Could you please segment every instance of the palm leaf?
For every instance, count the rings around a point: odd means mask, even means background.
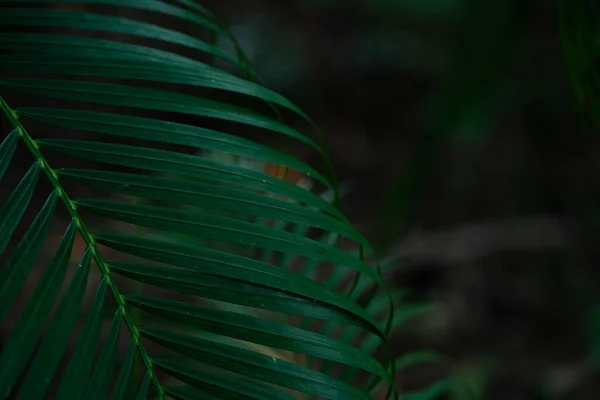
[[[366,310],[383,324],[387,323],[386,334],[393,335],[407,320],[427,313],[432,308],[426,303],[405,302],[406,290],[396,289],[380,292],[370,279],[357,279],[346,291],[353,300],[363,299]],[[319,332],[327,336],[335,336],[340,340],[360,348],[369,354],[375,354],[379,347],[380,338],[373,334],[361,335],[360,328],[356,325],[338,325],[334,319],[326,319],[326,323],[319,328]],[[399,372],[412,366],[424,363],[438,363],[446,361],[446,357],[431,351],[414,351],[395,356],[392,371]],[[436,399],[442,394],[450,392],[455,386],[451,377],[418,390],[402,393],[402,398]],[[342,291],[347,284],[353,280],[351,272],[336,265],[333,270],[323,281],[327,286]],[[367,393],[385,393],[387,382],[383,381],[378,376],[374,376],[362,386]],[[318,260],[310,259],[298,270],[302,274],[316,278],[318,270],[324,265]],[[397,258],[393,256],[382,261],[379,268],[382,274],[388,274],[401,264]],[[279,220],[278,229],[290,229],[299,234],[306,234],[309,230],[304,226]],[[348,384],[356,382],[359,377],[355,368],[342,368],[341,379]],[[295,265],[301,262],[298,257],[288,253],[278,264],[283,268],[293,270]],[[340,236],[336,233],[330,232],[319,238],[322,243],[336,244]],[[328,375],[334,371],[336,364],[331,360],[326,360],[318,369]],[[315,366],[317,361],[316,357],[308,357],[307,366]],[[304,318],[301,327],[309,327],[313,321],[309,318]],[[272,251],[263,251],[262,259],[267,259],[272,255]],[[351,253],[358,255],[359,247]]]
[[[210,12],[191,1],[117,0],[66,1],[60,9],[51,1],[2,1],[0,24],[11,28],[0,35],[0,97],[0,108],[12,126],[0,143],[0,175],[21,173],[22,178],[0,206],[0,251],[8,256],[0,272],[0,315],[6,323],[20,313],[0,356],[0,392],[20,399],[164,398],[285,399],[300,393],[328,398],[369,399],[370,393],[354,383],[295,362],[283,354],[289,352],[341,364],[371,380],[387,382],[393,388],[393,362],[375,356],[375,347],[386,347],[389,323],[358,304],[356,296],[335,286],[336,277],[351,273],[357,287],[383,287],[379,271],[365,262],[361,254],[341,251],[334,240],[313,240],[309,229],[324,231],[328,239],[344,237],[368,249],[368,243],[337,209],[338,186],[318,131],[311,135],[282,121],[282,112],[313,130],[314,124],[296,105],[261,84],[234,39]],[[315,193],[263,172],[206,158],[205,151],[218,151],[285,166],[333,193],[334,204]],[[215,125],[236,132],[259,132],[265,137],[290,141],[322,154],[327,168],[324,173],[275,148],[215,129]],[[280,316],[332,321],[354,327],[352,331],[375,338],[371,349],[363,350],[344,340]],[[120,6],[195,25],[194,36],[153,23],[120,16]],[[239,251],[239,247],[282,253],[287,261],[301,255],[309,260],[309,267],[299,272]],[[64,234],[41,276],[38,266],[48,234],[59,225]],[[21,172],[13,154],[19,143],[33,160],[27,172]],[[237,54],[229,54],[204,37],[225,36],[233,43]],[[316,273],[324,262],[335,266],[335,277],[321,283]],[[71,275],[70,261],[80,238],[85,249],[79,265]],[[206,59],[225,61],[231,73],[211,65]],[[38,278],[37,286],[28,294],[27,280]],[[47,199],[38,212],[33,202],[38,197]],[[96,293],[89,307],[85,300],[90,289]],[[80,187],[102,190],[92,197]],[[290,224],[301,227],[289,232],[278,228]],[[109,229],[99,229],[98,218],[108,222]],[[74,347],[70,345],[77,326],[81,326]],[[51,194],[36,194],[50,184]],[[95,5],[103,5],[103,13],[93,12]],[[24,296],[29,299],[23,308],[18,300]],[[60,289],[72,274],[64,294]],[[80,169],[81,161],[95,165]],[[213,243],[229,243],[228,248]]]

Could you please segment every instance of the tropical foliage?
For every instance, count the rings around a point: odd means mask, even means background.
[[[17,0],[0,2],[0,71],[0,106],[2,113],[0,144],[0,317],[7,335],[0,352],[0,392],[5,398],[26,399],[172,398],[177,399],[287,399],[311,397],[344,399],[395,398],[395,373],[419,362],[437,362],[443,358],[425,350],[395,357],[389,342],[390,333],[410,318],[428,311],[428,304],[405,304],[406,290],[386,290],[383,277],[398,261],[371,262],[369,242],[351,226],[337,206],[341,191],[318,129],[301,108],[263,85],[236,40],[212,12],[192,0]],[[461,54],[441,100],[440,116],[434,121],[436,136],[464,123],[456,116],[470,113],[458,107],[477,106],[511,47],[493,46],[495,55],[484,64],[471,62],[489,43],[490,36],[508,43],[504,24],[497,11],[472,0],[464,35],[476,38],[483,20],[491,33]],[[597,119],[596,24],[598,14],[592,3],[560,1],[560,27],[567,66],[578,101]],[[392,202],[401,217],[411,209],[406,192],[416,192],[415,185],[434,153],[429,149],[416,155],[414,175]],[[452,389],[462,397],[454,378],[405,394],[401,398],[432,399]],[[521,15],[513,33],[518,34],[532,6],[498,2],[502,16]],[[305,151],[321,154],[322,168],[309,165],[295,155]],[[389,222],[389,208],[382,208],[393,237],[399,230]]]
[[[0,355],[0,394],[15,399],[193,398],[284,399],[307,395],[325,398],[366,399],[378,389],[387,397],[393,396],[394,364],[387,338],[393,322],[393,301],[384,289],[378,267],[365,261],[370,246],[337,208],[338,185],[318,131],[310,119],[289,100],[262,86],[235,40],[213,14],[193,1],[121,0],[37,1],[2,1],[0,45],[3,51],[0,106],[6,122],[0,147],[0,178],[21,173],[19,183],[2,191],[0,251],[5,256],[0,274],[0,315],[10,332]],[[304,146],[323,155],[324,173],[277,148],[279,142],[293,148]],[[218,153],[254,161],[245,164],[211,156]],[[215,45],[220,37],[228,40],[234,55]],[[413,308],[396,317],[396,324],[415,312]],[[404,365],[424,359],[421,353],[403,361]],[[59,229],[61,239],[53,245],[48,239]],[[50,245],[54,256],[48,261],[41,256]],[[290,173],[299,177],[300,185],[284,179]],[[339,247],[341,241],[353,244],[350,252]],[[264,144],[243,137],[264,138]],[[19,168],[20,160],[27,160],[27,168]]]

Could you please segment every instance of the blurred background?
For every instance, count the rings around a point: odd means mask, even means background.
[[[447,375],[461,382],[458,397],[493,399],[595,399],[600,391],[600,376],[596,371],[600,347],[597,254],[599,188],[599,135],[581,119],[568,77],[559,37],[555,2],[530,0],[271,0],[220,0],[203,2],[231,28],[267,86],[286,95],[307,112],[323,130],[337,170],[347,192],[341,201],[344,211],[384,257],[394,257],[393,285],[410,289],[414,299],[432,304],[428,311],[412,318],[394,339],[398,352],[423,348],[434,349],[448,357],[447,362],[410,368],[399,382],[403,388],[419,387]]]

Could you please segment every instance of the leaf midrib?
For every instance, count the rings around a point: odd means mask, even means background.
[[[48,162],[39,149],[39,147],[35,141],[20,122],[16,113],[0,95],[0,107],[6,116],[17,131],[18,137],[23,140],[28,149],[36,160],[40,161],[40,167],[44,172],[51,184],[57,192],[59,197],[65,206],[70,216],[75,222],[76,227],[90,251],[114,298],[126,324],[130,332],[144,364],[147,370],[147,374],[154,383],[157,391],[157,395],[159,399],[164,399],[164,392],[154,370],[152,361],[141,341],[141,336],[137,327],[134,322],[133,316],[128,313],[125,303],[125,299],[116,286],[111,278],[109,265],[103,259],[100,254],[93,237],[89,232],[83,222],[76,208],[75,204],[70,198],[59,180],[58,174],[50,166]]]

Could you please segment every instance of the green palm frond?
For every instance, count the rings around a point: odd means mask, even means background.
[[[408,320],[429,313],[431,304],[405,301],[407,291],[403,289],[395,289],[378,292],[375,284],[370,279],[357,279],[346,269],[338,265],[333,267],[328,276],[321,280],[328,286],[343,292],[349,293],[350,298],[365,304],[366,310],[385,326],[385,334],[392,337]],[[327,336],[335,337],[344,342],[362,349],[370,354],[374,354],[378,347],[378,338],[373,335],[362,335],[358,326],[347,325],[340,328],[334,321],[330,320],[319,328],[319,332]],[[448,362],[446,357],[433,351],[425,350],[419,350],[395,356],[393,370],[399,373],[418,364]],[[455,379],[451,377],[439,381],[427,387],[411,391],[402,391],[401,398],[428,400],[438,399],[441,395],[451,393],[456,387]],[[297,264],[302,266],[296,270],[317,280],[323,264],[314,259],[303,263],[297,256],[288,254],[277,263],[284,269],[293,269]],[[387,384],[376,376],[362,384],[363,390],[372,393],[385,394]],[[381,262],[378,269],[383,276],[390,273],[401,264],[397,257],[391,257]],[[292,230],[303,235],[309,233],[307,228],[278,220],[278,228]],[[357,382],[357,369],[342,367],[341,378],[348,382]],[[323,234],[319,240],[323,243],[335,244],[340,237],[336,232]],[[328,374],[334,372],[335,364],[326,360],[318,369]],[[306,364],[312,368],[318,363],[314,357],[309,357]],[[263,251],[263,259],[271,260],[272,251]],[[311,324],[310,318],[305,318],[300,326],[307,327]],[[357,247],[350,251],[358,258],[361,249]]]
[[[0,272],[0,316],[11,331],[0,355],[0,394],[18,399],[79,399],[168,398],[181,399],[290,399],[301,393],[326,398],[367,399],[379,384],[389,385],[388,397],[393,394],[394,365],[386,337],[391,328],[390,303],[378,270],[363,260],[369,245],[337,208],[338,186],[317,132],[312,137],[284,122],[283,117],[303,121],[309,133],[315,126],[292,102],[261,85],[236,41],[209,11],[191,1],[117,0],[42,1],[1,1],[0,66],[0,107],[9,125],[0,145],[0,178],[22,174],[17,186],[4,190],[0,216],[0,252],[6,259]],[[306,189],[258,170],[207,158],[206,151],[216,151],[284,166],[332,193],[333,202]],[[322,153],[327,169],[324,173],[275,148],[214,129],[216,123],[234,133],[261,132],[265,137],[281,138]],[[60,227],[62,237],[49,261],[43,257],[49,234]],[[361,305],[358,300],[371,287],[384,313]],[[214,45],[215,34],[232,40],[235,56]],[[281,254],[283,264],[277,263],[241,248]],[[336,245],[341,237],[356,243],[359,252],[346,252]],[[190,27],[191,33],[170,29],[162,19]],[[134,19],[132,10],[152,15],[152,23]],[[81,241],[84,248],[76,268],[70,267]],[[300,255],[307,261],[302,269],[289,264]],[[330,276],[321,276],[325,264],[334,266]],[[362,347],[350,339],[363,336],[368,345]],[[349,330],[345,336],[333,335],[337,326]],[[351,283],[340,291],[339,281],[348,277]],[[20,171],[19,163],[28,158],[27,171]],[[210,64],[215,60],[228,64],[221,69]],[[39,211],[33,199],[46,199]],[[324,232],[320,241],[310,232]],[[305,356],[322,366],[302,361]]]

